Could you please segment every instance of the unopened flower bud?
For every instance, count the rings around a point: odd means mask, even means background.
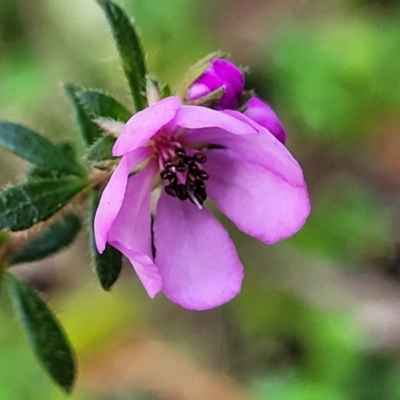
[[[286,140],[286,133],[284,128],[276,113],[274,111],[270,106],[258,97],[254,96],[244,104],[245,109],[244,114],[255,122],[264,127],[275,136],[278,140],[284,144]]]
[[[187,100],[191,101],[200,99],[221,88],[224,88],[224,92],[215,109],[236,109],[239,103],[239,99],[244,89],[244,77],[242,71],[232,63],[224,59],[213,59],[210,64],[203,73],[190,87],[186,95]]]

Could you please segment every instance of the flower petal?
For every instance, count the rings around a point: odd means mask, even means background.
[[[171,96],[166,98],[135,114],[126,124],[121,134],[118,138],[113,148],[113,156],[120,156],[132,151],[146,143],[150,139],[165,125],[173,118],[180,104],[180,97]]]
[[[154,224],[154,238],[157,251],[156,260],[164,285],[163,290],[168,298],[186,308],[194,310],[204,310],[216,307],[232,299],[240,291],[243,274],[243,269],[233,244],[226,231],[216,219],[205,209],[200,210],[188,201],[181,201],[163,193],[160,198]]]
[[[127,159],[123,158],[112,175],[102,194],[96,213],[94,221],[94,229],[96,246],[99,253],[103,252],[106,246],[109,231],[121,207],[125,193],[128,175],[127,163]]]
[[[195,130],[195,129],[214,128],[237,135],[246,135],[253,134],[258,132],[258,125],[253,124],[253,126],[243,122],[223,112],[200,106],[182,105],[178,110],[175,116],[171,122],[171,125],[177,125],[184,128]]]
[[[292,185],[270,171],[259,166],[248,163],[232,151],[225,149],[218,149],[207,152],[207,162],[205,166],[211,178],[207,181],[207,191],[211,198],[215,200],[219,208],[237,225],[240,230],[269,244],[273,243],[290,236],[297,232],[304,224],[310,212],[310,204],[306,186],[304,182],[297,186]]]
[[[101,254],[105,248],[109,231],[121,207],[124,197],[129,172],[147,157],[149,156],[149,149],[145,148],[140,148],[135,151],[127,155],[121,159],[119,164],[113,173],[109,181],[102,194],[96,213],[94,221],[94,228],[96,247]]]
[[[109,233],[108,242],[119,250],[129,259],[150,297],[154,297],[162,288],[162,283],[160,275],[153,261],[152,252],[151,220],[150,211],[150,200],[153,182],[156,172],[156,165],[150,162],[143,170],[132,176],[128,180],[124,199],[122,205]]]
[[[249,163],[260,166],[272,172],[292,185],[301,185],[304,181],[302,169],[284,145],[275,138],[270,132],[259,126],[262,130],[259,134],[243,135],[237,135],[217,129],[211,128],[207,129],[189,130],[180,136],[180,142],[184,145],[189,146],[201,143],[219,145],[230,149],[238,154]],[[241,113],[241,118],[248,119],[248,118]]]

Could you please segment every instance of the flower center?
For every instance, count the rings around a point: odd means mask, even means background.
[[[163,158],[160,175],[161,179],[168,183],[164,187],[165,192],[169,195],[177,198],[183,201],[188,199],[201,209],[203,204],[207,197],[205,182],[210,176],[199,166],[207,161],[207,157],[203,152],[199,151],[188,152],[177,144],[172,153],[167,157]]]

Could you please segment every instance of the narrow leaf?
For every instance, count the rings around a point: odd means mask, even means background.
[[[112,154],[112,148],[115,143],[116,138],[109,136],[103,136],[96,141],[88,150],[87,157],[88,161],[92,161],[96,162],[101,161],[110,160],[114,158]]]
[[[87,182],[81,179],[73,178],[61,178],[57,180],[39,180],[12,187],[0,193],[0,229],[8,229],[12,231],[24,230],[32,226],[38,222],[46,220],[67,204],[74,196],[86,187]]]
[[[146,108],[145,87],[146,67],[141,43],[138,35],[132,23],[129,18],[119,6],[108,0],[97,0],[104,11],[111,28],[116,45],[121,59],[122,67],[127,78],[131,91],[136,112]]]
[[[106,117],[111,118],[117,121],[121,121],[126,122],[133,114],[128,110],[114,98],[108,94],[99,91],[93,90],[89,90],[87,91],[82,91],[76,92],[76,96],[77,96],[80,102],[88,113],[94,118],[99,117]]]
[[[104,290],[110,290],[112,286],[118,278],[120,274],[122,266],[122,256],[120,252],[108,244],[107,245],[105,251],[101,254],[99,254],[96,248],[93,229],[94,223],[94,218],[100,198],[99,194],[97,192],[93,192],[91,200],[91,223],[90,228],[91,250],[93,260],[95,264],[96,271],[101,285]]]
[[[25,262],[31,262],[45,258],[63,249],[71,244],[82,227],[80,219],[76,215],[68,214],[60,221],[52,225],[46,230],[25,246],[19,249],[12,256],[10,260],[10,264],[15,264]]]
[[[84,173],[83,169],[65,149],[54,144],[42,136],[21,125],[7,122],[0,122],[0,146],[12,152],[23,159],[43,168],[55,170],[77,175],[81,175]]]
[[[71,84],[67,84],[64,88],[68,98],[74,110],[80,133],[85,144],[86,145],[90,145],[97,139],[102,135],[102,133],[98,126],[93,122],[93,117],[86,110],[76,94],[82,90]]]
[[[34,351],[46,370],[56,383],[67,392],[71,391],[75,373],[74,359],[72,350],[63,331],[55,317],[40,297],[24,283],[18,280],[12,274],[7,274],[7,284],[14,307],[20,319],[27,334]]]

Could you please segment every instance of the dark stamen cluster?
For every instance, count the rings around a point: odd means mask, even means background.
[[[169,182],[169,184],[164,187],[166,193],[181,200],[190,199],[193,203],[193,200],[189,194],[191,194],[201,205],[207,199],[206,187],[204,181],[209,178],[207,172],[200,168],[199,164],[204,164],[207,160],[206,155],[200,151],[195,153],[192,155],[188,155],[184,149],[178,146],[174,151],[176,156],[164,162],[164,168],[160,173],[160,178]],[[177,173],[182,173],[185,177],[185,183],[180,183],[177,176]]]

